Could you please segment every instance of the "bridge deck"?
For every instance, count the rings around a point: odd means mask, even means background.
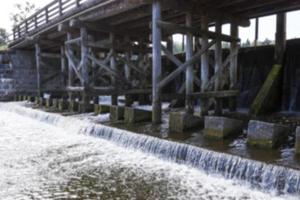
[[[57,25],[67,22],[71,19],[78,19],[90,26],[95,32],[114,32],[123,35],[127,35],[148,38],[150,33],[151,11],[151,0],[55,0],[50,3],[14,28],[13,33],[13,39],[9,46],[13,48],[24,48],[28,47],[32,48],[35,39],[40,38],[52,40],[63,41],[64,32],[57,32]],[[186,1],[178,0],[162,0],[163,4],[163,18],[171,22],[184,23],[184,15],[187,10],[191,11],[195,14],[195,18],[194,22],[195,26],[200,24],[200,14],[205,13],[209,15],[211,24],[215,22],[216,17],[222,16],[226,20],[230,21],[233,17],[239,20],[241,25],[247,25],[245,19],[299,9],[300,5],[299,0],[264,0],[266,1],[252,0],[190,0]]]

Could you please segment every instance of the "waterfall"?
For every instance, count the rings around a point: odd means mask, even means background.
[[[208,174],[216,175],[220,175],[228,179],[232,179],[245,184],[249,184],[250,186],[264,191],[275,192],[278,194],[293,194],[300,195],[300,172],[296,170],[243,158],[236,156],[216,152],[197,147],[191,145],[174,142],[135,133],[92,123],[86,120],[80,120],[73,117],[64,117],[58,114],[46,113],[42,111],[26,108],[21,105],[16,105],[16,103],[9,103],[7,104],[0,104],[0,109],[20,114],[20,115],[36,119],[49,124],[60,127],[69,132],[97,137],[110,141],[125,148],[128,148],[147,153],[168,161],[186,165],[201,170]]]

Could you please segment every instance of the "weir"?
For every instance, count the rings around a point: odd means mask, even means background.
[[[9,42],[7,51],[0,53],[0,101],[27,101],[27,104],[17,103],[0,104],[1,109],[32,118],[74,133],[102,138],[121,147],[144,153],[157,158],[228,179],[247,184],[257,189],[278,194],[287,194],[300,195],[300,157],[300,100],[300,74],[299,39],[287,41],[287,13],[300,9],[299,0],[268,0],[264,1],[236,0],[63,0],[54,0],[13,28],[13,34]],[[275,22],[274,31],[275,39],[272,44],[259,45],[259,18],[274,15]],[[240,29],[250,27],[255,18],[255,46],[243,47],[248,44],[242,43]],[[61,114],[49,114],[37,109],[47,111]],[[179,46],[178,37],[183,40]],[[101,118],[106,120],[101,126]]]
[[[227,179],[232,179],[245,184],[249,184],[251,187],[265,191],[274,192],[278,194],[291,194],[300,195],[300,171],[260,162],[222,153],[219,153],[190,145],[164,140],[123,130],[89,122],[85,120],[80,120],[73,117],[66,117],[56,114],[47,113],[29,108],[26,108],[21,105],[11,104],[1,104],[0,109],[6,111],[17,113],[23,116],[29,117],[39,121],[65,129],[73,133],[82,134],[101,138],[109,141],[126,148],[132,149],[156,156],[161,159],[168,161],[186,165],[212,175],[220,175]]]

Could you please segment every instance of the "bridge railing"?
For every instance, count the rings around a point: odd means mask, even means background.
[[[50,22],[54,19],[58,17],[62,16],[68,11],[74,8],[79,8],[83,2],[89,1],[87,0],[54,0],[48,4],[44,7],[40,9],[35,13],[13,28],[13,32],[12,36],[13,36],[12,40],[17,40],[27,35],[32,31],[33,31],[42,26]]]

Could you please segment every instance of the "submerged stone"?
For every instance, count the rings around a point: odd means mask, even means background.
[[[281,145],[287,136],[289,129],[288,127],[281,125],[278,124],[259,121],[251,120],[249,123],[248,127],[247,136],[247,142],[249,145],[266,148],[274,148]]]
[[[151,111],[145,110],[129,107],[125,107],[125,111],[124,116],[126,124],[127,123],[145,122],[151,121],[152,119],[152,113]]]
[[[117,106],[112,105],[110,108],[110,120],[113,121],[123,120],[124,118],[125,107]]]
[[[204,127],[205,125],[204,134],[207,137],[221,139],[236,135],[242,132],[243,130],[243,121],[235,119],[233,119],[225,117],[211,116],[207,116],[206,118],[205,116],[205,120]]]
[[[185,112],[171,112],[169,118],[169,127],[170,131],[171,131],[179,133],[189,129],[195,128],[199,127],[199,128],[203,126],[203,118],[189,114],[188,114]]]

